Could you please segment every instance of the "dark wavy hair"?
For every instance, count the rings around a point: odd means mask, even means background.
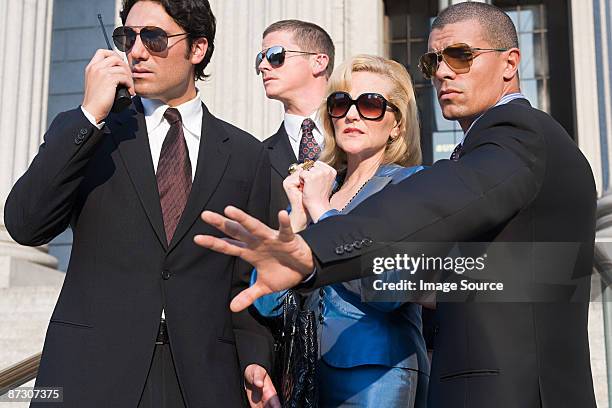
[[[165,10],[173,19],[176,23],[189,33],[188,40],[188,49],[187,56],[191,54],[191,49],[194,39],[201,38],[206,38],[208,42],[208,47],[203,60],[195,66],[195,79],[200,80],[209,77],[203,71],[210,62],[214,49],[214,40],[216,28],[216,20],[213,14],[208,0],[123,0],[120,16],[122,23],[125,24],[128,15],[132,7],[139,1],[152,1],[161,4]]]

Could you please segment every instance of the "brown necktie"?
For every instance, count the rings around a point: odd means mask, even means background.
[[[158,164],[156,176],[167,242],[170,243],[186,204],[192,186],[191,173],[191,165],[182,126],[181,116],[178,110],[174,108],[168,108],[164,114],[164,118],[169,122],[170,126],[163,143]]]

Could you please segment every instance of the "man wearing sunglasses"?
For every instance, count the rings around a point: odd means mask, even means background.
[[[235,240],[226,241],[210,236],[195,237],[198,244],[224,253],[240,256],[258,269],[257,283],[232,300],[232,310],[242,310],[260,296],[300,284],[312,288],[358,278],[361,270],[377,256],[394,256],[387,244],[403,242],[413,250],[407,256],[430,256],[429,249],[447,243],[486,243],[487,248],[507,249],[488,270],[483,279],[503,279],[516,292],[468,292],[465,296],[476,302],[437,302],[438,333],[436,337],[429,386],[428,408],[486,408],[595,407],[589,352],[587,325],[595,223],[596,191],[590,165],[564,129],[548,115],[532,107],[520,93],[518,70],[520,59],[516,29],[508,15],[494,6],[475,1],[448,6],[433,22],[428,53],[421,57],[421,70],[433,82],[444,117],[458,121],[466,135],[449,160],[441,160],[403,182],[379,192],[349,214],[326,219],[295,235],[286,213],[279,213],[280,232],[271,229],[236,208],[225,209],[225,216],[204,212],[203,219]],[[407,279],[430,281],[432,277],[418,272]]]
[[[271,168],[270,221],[276,227],[277,211],[287,208],[288,200],[282,186],[283,181],[288,174],[288,168],[293,163],[317,158],[323,146],[322,126],[316,112],[325,98],[327,81],[333,70],[334,62],[334,45],[328,33],[318,25],[298,20],[282,20],[272,24],[263,32],[262,49],[255,57],[255,72],[261,76],[267,97],[283,103],[285,114],[283,122],[276,133],[265,141],[270,157]]]
[[[273,400],[274,388],[265,371],[271,364],[272,335],[248,312],[232,316],[227,303],[238,290],[247,287],[251,267],[237,258],[199,250],[191,240],[195,234],[214,231],[198,218],[203,208],[221,210],[230,202],[266,218],[269,198],[269,160],[263,145],[250,135],[214,117],[202,103],[194,82],[201,78],[214,50],[215,18],[207,0],[123,1],[122,24],[112,35],[117,48],[126,53],[128,64],[114,51],[98,50],[85,70],[85,89],[82,107],[60,114],[51,125],[35,160],[10,193],[6,206],[6,226],[16,241],[26,245],[44,245],[70,225],[75,235],[64,286],[49,325],[36,385],[63,387],[63,407],[240,407],[246,405],[245,385],[254,407]],[[117,85],[125,85],[133,96],[132,105],[120,113],[111,113]]]

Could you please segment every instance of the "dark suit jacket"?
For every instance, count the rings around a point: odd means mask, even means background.
[[[577,282],[570,282],[574,297],[572,302],[548,303],[544,302],[438,303],[439,332],[436,337],[430,382],[429,406],[437,408],[462,407],[477,408],[595,407],[587,333],[588,298],[593,251],[596,197],[594,181],[588,162],[561,126],[546,114],[531,107],[525,99],[519,99],[490,110],[475,124],[466,139],[459,161],[444,160],[398,184],[387,188],[344,216],[328,218],[301,233],[314,252],[320,269],[315,278],[315,287],[358,277],[361,258],[382,242],[526,242],[529,249],[520,255],[535,261],[540,255],[537,242],[578,242],[575,263],[561,265],[571,271]],[[537,280],[539,271],[515,270],[515,274],[528,282]]]
[[[282,122],[276,133],[263,142],[269,154],[271,167],[271,179],[270,200],[269,215],[270,225],[274,228],[278,228],[278,211],[287,209],[289,202],[282,185],[283,181],[288,175],[288,169],[291,164],[297,162],[295,155],[289,141],[289,137]]]
[[[49,324],[36,385],[41,386],[63,386],[65,407],[137,407],[151,361],[162,308],[165,312],[175,365],[188,407],[239,406],[244,405],[243,369],[252,362],[271,367],[271,338],[266,329],[257,323],[249,313],[232,314],[228,303],[235,293],[248,286],[250,266],[235,259],[196,246],[193,241],[194,234],[219,234],[198,217],[203,209],[221,212],[228,203],[244,209],[263,219],[267,216],[269,191],[269,160],[262,144],[250,135],[216,118],[203,105],[203,125],[196,173],[189,199],[171,243],[166,243],[161,210],[142,106],[137,97],[132,107],[119,114],[110,114],[102,131],[92,126],[79,108],[59,114],[50,126],[38,153],[27,171],[13,188],[6,203],[5,220],[8,231],[17,242],[30,246],[46,244],[70,225],[74,233],[72,253],[62,290]]]

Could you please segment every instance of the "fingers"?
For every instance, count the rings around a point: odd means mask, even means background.
[[[117,56],[119,55],[115,52],[111,50],[103,49],[98,49],[94,54],[94,55],[90,61],[90,65],[101,61],[108,57],[115,55]]]
[[[288,212],[283,210],[278,213],[279,229],[279,240],[286,242],[291,241],[295,236],[292,228],[290,218]]]
[[[264,408],[282,408],[279,397],[275,394],[270,400],[268,400],[264,406]]]
[[[320,177],[324,177],[326,179],[332,178],[332,179],[336,177],[337,172],[334,168],[323,162],[317,161],[311,169],[305,171],[299,172],[300,179],[303,181],[315,179]]]
[[[89,63],[86,67],[86,72],[94,70],[98,70],[111,67],[116,66],[124,68],[125,73],[131,76],[131,71],[129,67],[125,61],[119,55],[112,51],[104,50],[97,50],[99,51],[103,51],[104,53],[97,52]]]
[[[266,370],[262,367],[256,364],[250,364],[245,370],[245,386],[249,403],[251,407],[281,408],[280,401],[272,381]]]
[[[257,387],[262,388],[264,387],[265,380],[267,376],[267,371],[262,367],[256,364],[250,364],[245,370],[245,380],[249,383]]]
[[[242,248],[247,248],[247,244],[244,242],[237,240],[236,240],[229,238],[225,237],[221,239],[225,241],[229,244]]]
[[[288,176],[283,180],[283,186],[285,190],[292,188],[298,187],[300,184],[300,175],[303,171],[302,167],[298,167],[296,171]]]
[[[84,92],[82,105],[85,110],[95,117],[97,123],[103,120],[109,113],[113,105],[117,86],[119,84],[123,85],[127,88],[131,95],[135,94],[134,86],[130,68],[124,60],[117,54],[113,51],[107,50],[98,50],[94,55],[85,69]]]
[[[227,235],[242,242],[251,242],[253,239],[252,235],[238,222],[226,217],[211,211],[204,211],[201,215],[202,220]],[[248,216],[245,212],[244,214]]]
[[[271,376],[266,376],[263,391],[263,400],[265,408],[281,408],[280,401],[276,390],[270,377]]]
[[[105,77],[108,78],[108,84],[119,84],[125,86],[129,90],[131,95],[135,95],[133,81],[131,74],[128,69],[127,73],[125,68],[121,66],[113,66],[106,68]]]
[[[251,236],[246,236],[244,240],[240,237],[233,237],[248,242],[248,239],[258,238],[262,239],[271,238],[273,235],[273,230],[263,223],[245,212],[233,206],[229,206],[225,208],[225,215],[231,219],[239,223]]]
[[[257,281],[254,285],[242,291],[237,295],[233,298],[230,304],[230,308],[232,312],[239,312],[246,309],[250,306],[259,298],[271,292],[266,293]]]
[[[239,246],[231,244],[225,239],[215,237],[207,235],[196,235],[193,242],[202,247],[221,253],[232,256],[236,256],[240,257],[243,253],[243,246]]]

